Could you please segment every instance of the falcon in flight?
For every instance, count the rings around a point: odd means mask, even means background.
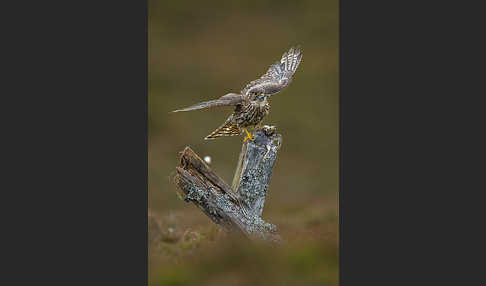
[[[235,110],[220,127],[204,138],[205,140],[214,139],[223,136],[230,136],[241,135],[244,131],[246,135],[244,142],[248,140],[254,140],[254,137],[248,132],[247,128],[261,128],[261,123],[263,119],[269,112],[270,106],[267,100],[268,97],[279,92],[289,85],[295,72],[301,61],[302,57],[302,51],[298,46],[296,49],[292,48],[282,56],[281,60],[271,65],[266,73],[258,79],[251,82],[239,93],[229,93],[217,99],[203,102],[193,105],[189,107],[173,111],[174,112],[186,111],[210,108],[217,106],[235,106]]]

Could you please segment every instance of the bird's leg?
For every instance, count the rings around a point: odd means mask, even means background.
[[[244,142],[246,142],[248,139],[252,141],[255,139],[247,130],[246,128],[243,128],[244,132],[245,130],[246,136],[243,141]]]

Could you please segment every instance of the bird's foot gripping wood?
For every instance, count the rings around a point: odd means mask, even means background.
[[[254,136],[251,135],[246,128],[244,130],[246,134],[246,136],[243,141],[244,142],[246,142],[248,140],[254,141],[255,140]]]

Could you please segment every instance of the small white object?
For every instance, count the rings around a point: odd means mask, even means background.
[[[205,162],[209,164],[211,163],[211,157],[209,156],[205,156],[204,159]]]

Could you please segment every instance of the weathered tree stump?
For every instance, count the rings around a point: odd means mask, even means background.
[[[233,182],[232,188],[213,172],[209,166],[190,148],[186,147],[181,153],[181,165],[176,168],[177,174],[175,178],[176,183],[186,196],[185,201],[192,202],[206,214],[212,221],[221,226],[227,231],[238,231],[250,238],[257,238],[272,241],[281,241],[276,226],[261,219],[264,203],[273,169],[281,143],[281,135],[275,133],[275,127],[265,126],[256,132],[254,141],[248,141],[243,144]]]

